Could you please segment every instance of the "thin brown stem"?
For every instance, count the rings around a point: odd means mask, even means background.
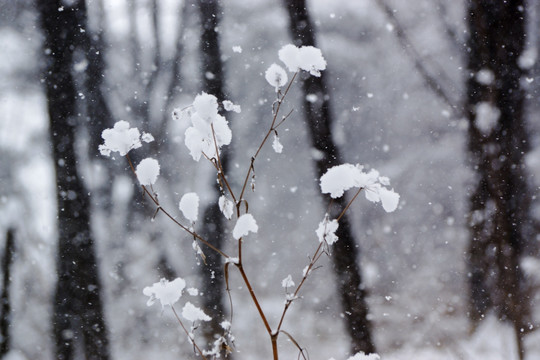
[[[237,201],[233,191],[228,182],[225,175],[223,167],[221,162],[221,158],[219,153],[219,149],[215,132],[213,124],[211,124],[211,127],[213,139],[217,161],[217,165],[218,177],[220,177],[227,188],[234,202],[236,203]]]
[[[276,124],[273,128],[275,130],[288,119],[294,110],[295,109],[291,109],[287,115],[283,116],[282,120]]]
[[[286,302],[276,330],[276,338],[281,329],[282,325],[284,321],[285,316],[290,306],[297,297],[301,289],[308,277],[311,271],[320,258],[326,251],[322,250],[325,243],[323,240],[318,246],[314,254],[309,263],[305,273],[302,278],[301,282],[300,282],[292,296]],[[339,222],[340,218],[341,219],[364,188],[360,187],[353,197],[347,204],[340,214],[335,220]],[[333,200],[331,200],[329,206],[331,206]]]
[[[269,335],[272,336],[273,333],[270,326],[265,314],[261,307],[257,297],[251,284],[246,274],[242,264],[240,263],[235,264],[239,271],[245,284],[246,284],[247,288],[260,316]]]
[[[171,308],[177,320],[188,337],[194,346],[197,351],[204,360],[207,360],[202,351],[196,343],[194,338],[192,338],[190,334],[186,328],[185,327],[178,315],[174,307],[174,306],[171,305]]]
[[[298,72],[296,72],[293,76],[288,85],[284,93],[283,93],[280,98],[278,93],[277,105],[273,117],[271,125],[269,129],[265,135],[257,150],[255,154],[251,159],[251,162],[246,175],[242,188],[239,199],[241,200],[243,198],[251,173],[254,168],[254,163],[258,155],[262,149],[272,132],[275,131],[276,126],[276,122],[281,106],[291,87],[293,83],[297,76]],[[278,126],[282,124],[285,119],[291,114],[289,113],[283,120],[279,122]]]
[[[145,185],[141,185],[144,193],[148,196],[157,207],[157,211],[160,211],[174,223],[182,229],[191,235],[196,239],[202,242],[202,243],[221,255],[226,258],[230,258],[227,254],[210,243],[203,238],[198,234],[182,224],[177,220],[165,209],[161,205],[156,197],[151,193]],[[136,172],[129,155],[125,154],[132,171],[136,177]]]
[[[362,187],[360,187],[353,197],[348,203],[337,218],[336,219],[339,223],[339,221],[344,215],[349,208],[356,199],[360,193],[364,188]]]
[[[301,281],[297,287],[291,298],[286,302],[275,333],[278,334],[281,329],[285,316],[290,306],[300,291],[300,290],[307,279],[316,262],[320,259],[320,255],[322,254],[321,250],[323,245],[322,241],[318,246],[312,258],[311,259],[307,269]]]
[[[273,358],[274,360],[278,360],[279,358],[278,353],[277,340],[279,332],[275,334],[271,335],[272,350],[273,354]]]

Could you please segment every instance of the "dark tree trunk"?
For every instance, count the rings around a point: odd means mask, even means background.
[[[218,0],[198,0],[202,30],[200,42],[201,68],[204,91],[217,97],[220,103],[225,100],[224,89],[224,73],[221,55],[219,34],[216,30],[221,17],[221,8]],[[224,302],[225,287],[222,257],[214,251],[207,251],[206,256],[206,266],[202,267],[202,275],[204,298],[204,307],[210,309],[215,315],[205,333],[208,341],[214,340],[215,335],[224,332],[219,325],[226,313]],[[224,217],[219,208],[217,201],[213,201],[204,211],[204,237],[217,248],[222,248],[224,243],[224,237],[226,226]],[[220,156],[225,175],[229,167],[229,149],[224,147]],[[214,185],[215,200],[221,195],[221,190],[218,185]]]
[[[521,257],[532,241],[532,225],[529,212],[530,204],[524,159],[529,147],[524,117],[524,92],[519,84],[524,73],[517,63],[524,48],[525,35],[524,0],[512,0],[504,2],[495,2],[484,0],[470,0],[468,6],[468,23],[470,36],[468,42],[468,67],[470,75],[467,81],[467,94],[466,109],[469,120],[469,153],[476,176],[476,184],[470,195],[470,224],[471,234],[468,257],[470,293],[469,311],[472,322],[477,324],[491,308],[500,320],[510,321],[515,328],[521,358],[525,355],[520,334],[527,331],[530,318],[530,301],[520,263]],[[478,74],[492,74],[491,80]]]
[[[343,311],[347,315],[345,319],[353,353],[360,351],[367,353],[375,353],[375,347],[371,334],[371,324],[367,317],[368,311],[366,300],[366,292],[363,286],[359,266],[360,256],[347,215],[340,220],[339,228],[337,234],[340,240],[333,246],[332,257],[335,273],[337,278]],[[315,161],[316,168],[319,176],[323,175],[328,168],[341,163],[339,151],[332,139],[331,128],[332,120],[328,92],[325,82],[325,73],[323,72],[320,77],[309,76],[300,73],[304,96],[305,100],[308,94],[315,94],[318,100],[314,102],[304,101],[303,106],[312,144],[323,156]],[[284,0],[290,19],[290,30],[296,46],[315,46],[315,31],[307,10],[305,0]],[[330,217],[335,219],[346,204],[346,198],[334,199],[335,205],[331,211]],[[331,199],[325,196],[325,202]]]
[[[0,358],[2,358],[10,351],[10,337],[11,315],[11,302],[9,289],[11,282],[11,267],[13,260],[15,251],[14,234],[14,230],[10,228],[7,232],[5,247],[1,265],[3,277],[3,282],[2,291],[0,296],[1,306],[0,329]]]
[[[79,352],[84,353],[86,360],[101,360],[109,358],[108,342],[100,294],[101,287],[95,255],[94,243],[90,229],[90,198],[78,173],[75,149],[75,135],[77,122],[77,89],[71,72],[73,68],[73,52],[81,43],[82,26],[76,14],[79,8],[84,7],[84,1],[75,2],[69,7],[61,1],[39,0],[38,4],[42,28],[45,36],[46,71],[44,75],[50,122],[50,130],[53,160],[56,175],[58,220],[58,256],[57,265],[58,281],[56,287],[54,303],[53,325],[55,345],[55,359],[68,360],[74,358],[76,346],[83,345]]]

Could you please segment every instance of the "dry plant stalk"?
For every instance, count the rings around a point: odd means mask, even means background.
[[[325,69],[326,63],[318,49],[311,47],[298,48],[293,45],[286,45],[279,51],[279,57],[294,74],[289,82],[285,70],[273,63],[266,73],[266,79],[276,90],[277,97],[272,106],[272,121],[262,140],[251,158],[239,193],[235,192],[228,180],[221,162],[220,148],[230,142],[231,134],[226,121],[217,111],[218,106],[216,97],[204,93],[197,96],[191,107],[173,112],[173,117],[188,116],[194,125],[186,131],[186,145],[197,162],[202,156],[214,166],[221,191],[220,206],[224,215],[230,220],[232,211],[238,220],[232,234],[236,241],[236,256],[231,256],[213,245],[194,230],[193,225],[197,219],[198,197],[195,193],[185,194],[180,203],[180,210],[192,225],[184,225],[162,206],[153,188],[159,171],[159,165],[155,159],[145,159],[135,168],[128,154],[130,150],[141,146],[138,130],[125,122],[118,122],[114,128],[105,130],[102,136],[106,142],[99,148],[103,155],[109,155],[111,151],[117,151],[127,159],[131,170],[141,184],[142,190],[155,206],[154,218],[158,213],[163,213],[168,219],[193,237],[195,250],[205,260],[199,242],[224,258],[224,271],[227,292],[230,300],[229,276],[231,263],[237,269],[269,337],[274,360],[279,359],[277,342],[280,334],[284,333],[299,350],[299,357],[307,359],[305,351],[291,334],[282,328],[288,309],[299,296],[301,289],[323,255],[329,253],[330,246],[338,240],[335,234],[339,221],[363,189],[369,201],[381,202],[386,211],[394,211],[400,196],[384,187],[389,185],[389,180],[374,170],[364,174],[360,165],[345,164],[331,168],[321,179],[321,190],[334,198],[342,196],[344,191],[354,187],[358,189],[336,219],[330,220],[327,214],[316,231],[319,243],[305,268],[300,282],[295,286],[290,276],[281,282],[285,288],[294,288],[293,292],[288,292],[277,326],[272,327],[244,268],[243,238],[251,232],[257,233],[258,227],[255,220],[249,212],[249,204],[246,191],[254,174],[255,161],[274,133],[274,151],[281,152],[277,130],[290,116],[293,110],[280,117],[282,106],[300,70],[305,70],[316,76],[320,75],[319,71]],[[144,289],[144,293],[150,297],[149,306],[156,300],[160,300],[162,306],[170,305],[176,319],[194,347],[194,351],[205,360],[210,356],[219,357],[221,350],[232,351],[227,339],[230,334],[230,322],[225,321],[224,332],[212,351],[203,351],[196,342],[193,332],[194,326],[189,330],[183,323],[174,306],[180,297],[185,286],[185,281],[179,278],[171,282],[164,280]],[[206,314],[188,302],[182,312],[182,316],[194,323],[210,319]],[[152,135],[142,133],[142,141],[153,141]],[[236,109],[234,103],[224,103],[225,110]],[[228,209],[227,196],[232,199]]]

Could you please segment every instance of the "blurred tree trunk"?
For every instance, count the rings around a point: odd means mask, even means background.
[[[470,237],[468,259],[470,294],[469,310],[471,320],[476,324],[485,317],[490,309],[502,320],[511,322],[515,330],[521,358],[525,355],[521,335],[527,331],[530,318],[530,299],[520,264],[521,257],[533,241],[530,213],[530,202],[524,158],[529,146],[524,117],[524,92],[519,84],[524,73],[519,64],[519,58],[524,49],[525,35],[524,0],[512,0],[504,2],[496,2],[484,0],[471,0],[468,4],[468,24],[470,36],[468,42],[468,69],[466,110],[470,124],[469,129],[469,153],[476,176],[475,186],[470,193]]]
[[[50,122],[50,132],[56,178],[58,222],[58,252],[57,267],[58,279],[55,292],[53,322],[55,346],[55,359],[68,360],[74,358],[76,353],[82,353],[87,360],[109,359],[109,349],[100,293],[101,288],[95,254],[94,243],[90,228],[90,198],[78,173],[75,149],[75,137],[77,122],[77,89],[72,73],[74,65],[73,52],[82,42],[81,36],[85,31],[76,14],[78,9],[85,6],[84,1],[75,1],[68,6],[63,1],[39,0],[38,5],[41,24],[45,37],[44,46],[46,57],[46,67],[44,75]]]
[[[200,13],[201,30],[202,30],[200,42],[201,72],[204,91],[217,97],[219,103],[225,100],[224,89],[224,67],[221,59],[220,40],[217,30],[221,16],[221,8],[218,0],[199,0],[198,5]],[[202,288],[205,295],[203,299],[204,307],[210,309],[214,316],[210,324],[205,330],[205,335],[208,341],[214,341],[216,336],[224,331],[219,325],[226,313],[224,303],[225,287],[222,258],[219,254],[210,250],[206,254],[206,266],[201,267],[203,284]],[[226,225],[225,218],[218,207],[217,198],[223,193],[215,181],[213,186],[214,192],[213,201],[204,211],[204,224],[203,235],[211,243],[218,248],[223,248]],[[227,173],[229,166],[229,148],[225,147],[220,155],[224,173]]]
[[[363,285],[359,266],[360,258],[359,249],[354,238],[348,217],[346,214],[340,221],[337,234],[340,240],[333,245],[332,258],[337,279],[343,312],[345,314],[346,328],[350,338],[353,353],[360,351],[367,353],[375,353],[375,347],[371,333],[371,324],[367,317],[368,313],[368,307],[366,301],[366,292]],[[323,72],[320,77],[308,76],[304,74],[300,74],[303,90],[304,100],[303,107],[313,147],[317,149],[323,156],[315,161],[318,175],[322,176],[328,168],[342,163],[339,151],[332,138],[331,127],[332,122],[328,92],[325,82],[325,73]],[[315,46],[315,31],[308,13],[305,0],[284,0],[290,19],[290,30],[296,46]],[[332,200],[336,205],[331,209],[330,218],[336,218],[345,206],[347,201],[345,197]],[[317,101],[313,102],[307,101],[307,95],[317,95]],[[325,199],[328,203],[331,199],[325,195]]]
[[[11,301],[9,288],[11,283],[11,265],[12,265],[15,252],[14,235],[14,230],[8,228],[1,266],[3,278],[3,282],[2,291],[0,297],[1,306],[0,325],[0,358],[4,358],[10,350],[10,338],[11,316]]]

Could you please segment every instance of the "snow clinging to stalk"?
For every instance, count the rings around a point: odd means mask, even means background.
[[[270,85],[274,87],[276,92],[287,83],[288,79],[287,74],[284,69],[280,66],[274,63],[266,70],[265,74],[265,78]]]
[[[367,173],[363,172],[363,167],[360,165],[347,164],[338,165],[331,168],[320,178],[320,185],[322,193],[329,194],[333,198],[338,198],[343,196],[344,192],[354,187],[364,189],[365,193],[366,199],[372,202],[381,202],[384,210],[387,212],[392,212],[396,210],[398,205],[400,196],[392,189],[384,187],[389,185],[389,179],[386,177],[379,176],[379,172],[373,169]]]
[[[150,186],[154,184],[157,180],[160,170],[160,166],[158,161],[152,158],[144,158],[139,164],[136,169],[136,174],[139,181],[141,185],[146,186]]]
[[[125,156],[130,150],[138,148],[142,146],[140,138],[140,131],[136,128],[130,128],[130,124],[126,121],[122,120],[115,123],[115,125],[111,128],[103,130],[101,135],[105,142],[97,148],[103,156],[110,156],[110,152],[119,152],[120,156]],[[149,139],[148,134],[145,134],[145,139]]]
[[[302,70],[310,72],[311,75],[318,77],[320,76],[320,71],[325,70],[327,64],[320,49],[312,46],[307,46],[297,47],[291,44],[289,44],[284,46],[279,50],[278,55],[280,59],[287,67],[291,72],[295,72],[301,69]]]
[[[198,161],[204,153],[209,158],[216,158],[219,153],[222,146],[230,144],[232,137],[232,133],[227,121],[224,117],[218,114],[218,106],[217,97],[203,92],[196,97],[192,105],[185,110],[186,116],[191,122],[191,126],[185,131],[185,144],[194,160]],[[216,155],[216,146],[218,153]]]
[[[327,213],[324,220],[320,222],[316,232],[319,242],[325,242],[329,245],[331,245],[339,239],[335,233],[339,226],[338,221],[334,219],[330,221]]]
[[[202,321],[210,321],[211,317],[207,315],[204,311],[194,305],[190,302],[188,301],[184,306],[182,312],[182,316],[189,321],[194,322],[199,320]]]
[[[193,223],[197,221],[198,215],[199,202],[199,198],[197,194],[193,192],[191,192],[183,195],[179,203],[179,207],[184,217]]]
[[[255,220],[251,214],[245,214],[239,217],[233,230],[233,237],[237,240],[249,234],[250,232],[257,233],[258,229],[258,226]]]
[[[159,299],[163,309],[167,305],[172,306],[179,300],[186,285],[185,280],[181,278],[177,278],[170,282],[163,277],[159,282],[154,283],[152,286],[146,287],[143,290],[143,294],[150,297],[147,303],[147,306],[151,306]]]

